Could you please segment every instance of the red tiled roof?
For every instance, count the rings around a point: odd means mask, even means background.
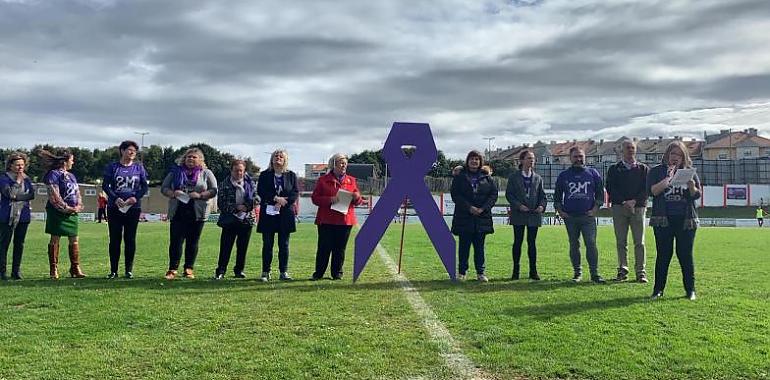
[[[329,164],[311,164],[311,170],[314,171],[324,171],[327,169],[328,165]]]
[[[755,144],[748,144],[749,146],[770,147],[770,139],[759,136],[755,136],[744,132],[733,132],[705,146],[706,149],[723,148],[728,148],[732,146],[735,146],[745,141]]]

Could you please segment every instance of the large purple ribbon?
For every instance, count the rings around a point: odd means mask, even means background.
[[[358,233],[355,240],[355,250],[353,279],[356,281],[374,250],[396,214],[405,196],[410,199],[430,239],[451,279],[456,278],[455,255],[455,241],[429,190],[425,184],[424,177],[436,160],[438,153],[429,125],[425,123],[409,123],[395,122],[384,145],[382,153],[384,159],[388,164],[392,176],[383,193]],[[416,146],[416,150],[407,158],[401,147],[406,145]]]

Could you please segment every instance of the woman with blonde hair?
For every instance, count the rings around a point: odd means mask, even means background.
[[[55,154],[43,149],[39,154],[47,171],[43,179],[48,191],[48,200],[46,206],[46,219],[45,232],[51,235],[48,247],[48,252],[50,268],[50,278],[59,279],[58,264],[60,241],[61,236],[67,236],[69,241],[68,249],[71,266],[69,272],[72,278],[82,278],[87,276],[82,272],[79,263],[78,214],[83,208],[81,195],[76,177],[70,171],[74,164],[74,157],[68,150]]]
[[[7,258],[7,253],[12,240],[13,244],[11,278],[15,280],[22,279],[20,268],[26,235],[30,220],[30,206],[29,201],[35,198],[35,190],[29,177],[24,173],[29,159],[26,154],[19,152],[13,152],[6,158],[6,173],[0,176],[0,280],[6,280]]]
[[[655,278],[652,299],[662,298],[666,283],[670,262],[675,252],[681,267],[686,299],[696,300],[694,271],[693,248],[696,232],[699,222],[695,202],[701,196],[700,183],[697,173],[693,172],[691,178],[685,182],[676,182],[672,181],[678,171],[693,169],[688,149],[681,141],[677,140],[669,144],[663,156],[661,164],[651,169],[647,177],[647,186],[653,197],[652,211],[649,224],[653,227],[656,240],[657,253],[655,271]]]
[[[177,165],[173,167],[163,181],[161,188],[162,193],[169,198],[168,217],[170,225],[169,264],[165,279],[172,280],[176,278],[184,244],[184,255],[185,259],[183,276],[192,279],[196,278],[193,271],[198,251],[198,245],[204,224],[207,219],[209,210],[208,204],[210,199],[214,198],[217,194],[217,181],[212,171],[206,168],[204,153],[198,148],[189,148],[177,161]]]
[[[333,280],[340,280],[343,275],[343,268],[346,248],[352,227],[357,223],[354,206],[365,204],[357,185],[356,178],[346,173],[348,162],[348,157],[340,152],[332,156],[329,161],[329,172],[318,179],[311,198],[313,203],[318,207],[315,223],[318,230],[318,237],[315,267],[315,271],[312,275],[311,280],[315,281],[323,278],[329,263],[329,259],[331,254],[331,276]],[[352,200],[347,206],[347,213],[342,213],[330,207],[339,200],[338,193],[341,189],[352,193]]]
[[[261,172],[258,179],[257,188],[257,193],[260,199],[260,215],[257,225],[257,232],[262,233],[262,271],[260,279],[264,282],[269,281],[273,256],[273,250],[276,233],[278,236],[278,252],[280,280],[293,280],[288,272],[289,248],[289,235],[296,231],[296,223],[295,214],[292,207],[299,197],[296,174],[288,169],[288,153],[281,148],[272,153],[268,170]]]

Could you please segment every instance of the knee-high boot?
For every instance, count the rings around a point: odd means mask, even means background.
[[[68,245],[69,251],[69,256],[71,264],[69,272],[70,272],[71,277],[76,278],[82,278],[87,276],[81,271],[79,263],[79,243],[75,242],[70,242],[69,247]]]
[[[58,279],[59,277],[58,267],[59,251],[59,242],[55,243],[49,243],[48,248],[48,255],[49,259],[50,271],[49,275],[51,279]]]

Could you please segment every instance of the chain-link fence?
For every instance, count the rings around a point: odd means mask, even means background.
[[[770,184],[770,160],[760,159],[744,159],[739,161],[717,160],[699,160],[693,162],[703,186],[721,186],[727,184]],[[537,163],[534,170],[543,177],[545,189],[553,189],[559,173],[568,168],[569,164],[551,164]],[[425,183],[432,193],[450,192],[452,177],[425,177]],[[363,194],[381,194],[387,181],[383,178],[376,179],[359,180],[358,185]],[[598,170],[605,176],[609,167],[615,162],[603,162],[591,166]],[[500,191],[504,191],[507,184],[507,178],[493,177]],[[302,190],[311,192],[315,185],[315,180],[306,179],[302,185]],[[648,163],[651,167],[657,165]]]

